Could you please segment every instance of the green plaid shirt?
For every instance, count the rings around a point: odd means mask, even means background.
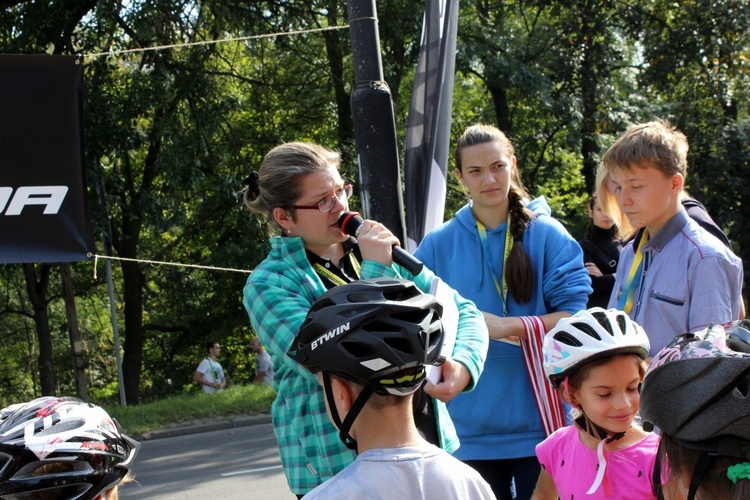
[[[252,324],[273,361],[275,374],[273,385],[278,395],[272,406],[272,420],[285,473],[291,490],[296,494],[304,494],[333,476],[355,460],[356,454],[341,443],[338,431],[329,420],[326,411],[324,393],[316,377],[286,355],[313,302],[327,290],[307,259],[302,239],[294,237],[275,237],[270,240],[271,250],[268,256],[251,274],[244,289],[243,303],[248,312]],[[460,314],[457,339],[452,358],[468,368],[472,379],[465,391],[472,390],[482,371],[488,347],[489,339],[483,317],[472,302],[454,294]],[[360,270],[361,278],[392,277],[411,279],[425,292],[429,292],[434,274],[426,268],[416,277],[397,265],[389,267],[370,261],[364,261]],[[435,399],[441,446],[450,453],[459,447],[458,438],[444,404]]]

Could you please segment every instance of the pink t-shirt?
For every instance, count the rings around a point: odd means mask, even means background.
[[[536,454],[544,470],[552,477],[561,500],[605,499],[609,500],[620,499],[655,499],[652,484],[652,476],[659,439],[658,435],[650,433],[641,440],[626,448],[604,453],[607,464],[604,477],[600,486],[592,495],[586,495],[595,480],[598,468],[597,451],[585,446],[580,440],[578,427],[572,425],[560,429],[536,446]]]

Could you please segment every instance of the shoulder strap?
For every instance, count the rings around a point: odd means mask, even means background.
[[[206,359],[208,362],[211,374],[214,382],[217,382],[216,372],[212,362],[211,362],[210,358],[207,357]]]

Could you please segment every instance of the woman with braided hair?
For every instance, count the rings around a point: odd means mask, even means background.
[[[484,315],[491,339],[484,372],[473,392],[459,395],[447,405],[462,444],[454,455],[477,469],[492,487],[498,499],[512,498],[513,486],[518,499],[530,498],[540,470],[534,447],[564,423],[559,398],[545,380],[541,362],[541,337],[561,319],[584,309],[591,289],[589,277],[583,263],[581,248],[560,223],[550,216],[550,208],[543,197],[531,200],[522,183],[512,142],[496,127],[478,124],[465,129],[455,150],[456,174],[472,200],[459,210],[454,218],[431,232],[421,243],[415,254],[423,263],[463,296],[474,301]]]

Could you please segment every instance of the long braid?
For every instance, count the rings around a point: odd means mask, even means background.
[[[508,205],[511,221],[508,230],[513,238],[513,244],[509,253],[504,272],[509,291],[515,300],[520,303],[527,303],[531,300],[534,280],[534,275],[531,262],[522,245],[523,236],[531,220],[536,216],[524,206],[523,199],[529,196],[524,186],[518,169],[514,167],[508,194]],[[467,128],[459,140],[454,153],[456,166],[459,171],[463,170],[462,152],[465,148],[492,142],[499,144],[507,156],[511,158],[515,157],[514,145],[503,132],[493,126],[481,124],[477,124]]]
[[[522,242],[525,231],[534,215],[523,204],[522,196],[512,187],[508,194],[510,221],[509,230],[513,238],[513,244],[506,263],[505,276],[509,291],[517,302],[526,303],[531,300],[534,277],[531,260],[523,248]]]

